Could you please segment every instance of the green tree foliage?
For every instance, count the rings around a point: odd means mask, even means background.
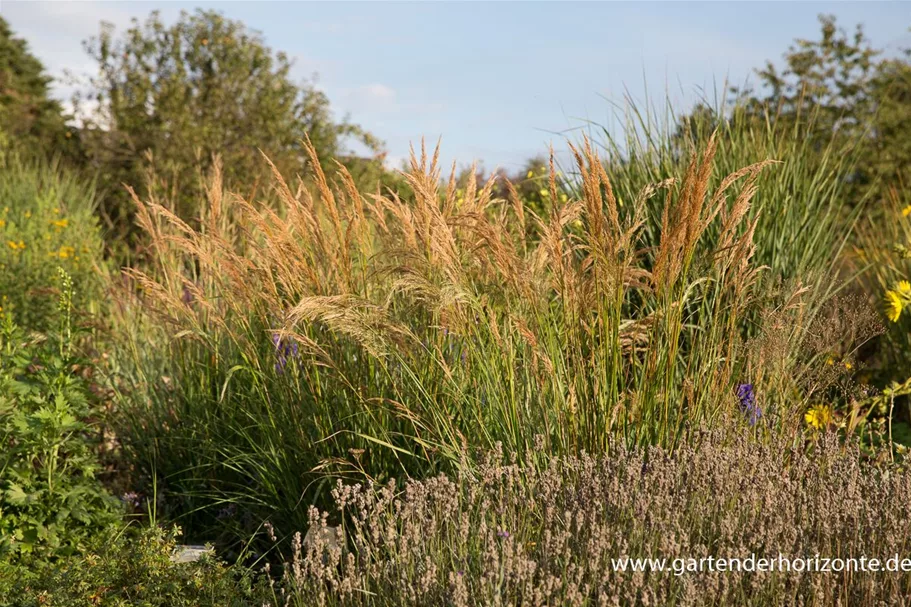
[[[849,179],[851,185],[849,194],[854,201],[867,194],[880,201],[894,183],[911,184],[911,64],[911,50],[897,57],[883,58],[883,51],[873,48],[858,24],[852,34],[838,27],[834,16],[820,15],[820,36],[818,40],[797,39],[784,55],[784,68],[779,68],[770,60],[764,68],[756,70],[759,88],[731,88],[736,99],[735,108],[726,117],[745,128],[773,119],[778,128],[811,142],[810,149],[819,152],[817,161],[823,160],[822,152],[833,139],[860,147],[861,160]],[[720,110],[702,103],[680,121],[679,138],[685,133],[699,138],[708,135],[718,120],[711,116]]]
[[[260,34],[213,11],[199,10],[192,14],[183,12],[175,24],[166,25],[155,11],[143,24],[136,20],[119,38],[110,24],[103,24],[100,35],[85,42],[86,51],[98,62],[99,72],[74,102],[85,120],[83,132],[89,158],[99,172],[104,195],[101,211],[114,229],[128,230],[132,206],[120,184],[130,184],[144,195],[145,172],[152,168],[161,182],[166,184],[179,216],[193,220],[202,192],[197,172],[210,166],[214,155],[222,157],[225,186],[246,196],[258,195],[270,170],[260,154],[260,149],[287,175],[301,170],[305,162],[300,140],[308,136],[324,159],[342,155],[345,142],[352,137],[377,152],[380,144],[361,128],[346,121],[334,122],[326,95],[309,82],[299,86],[291,79],[292,61],[283,53],[273,53]]]
[[[770,105],[779,109],[781,115],[796,116],[807,113],[812,108],[820,108],[824,115],[816,124],[819,130],[842,130],[848,133],[868,127],[870,117],[875,106],[875,100],[871,94],[871,85],[877,69],[876,57],[881,53],[872,48],[864,35],[862,25],[858,25],[852,35],[837,27],[834,16],[821,15],[819,19],[821,26],[821,37],[817,41],[797,39],[785,55],[786,68],[780,72],[770,60],[765,68],[757,71],[760,81],[769,92],[764,98],[751,97],[751,101]]]
[[[24,40],[15,37],[8,23],[0,16],[0,149],[15,143],[18,148],[40,153],[57,153],[75,150],[75,139],[71,130],[67,128],[61,105],[50,97],[49,88],[51,78],[45,74],[44,67],[38,59],[29,52],[27,44]]]
[[[877,110],[874,121],[874,135],[870,143],[870,152],[867,157],[871,173],[875,176],[881,178],[885,188],[889,188],[894,184],[905,197],[905,204],[911,203],[911,49],[906,49],[900,57],[881,62],[871,84],[872,97],[876,100]]]

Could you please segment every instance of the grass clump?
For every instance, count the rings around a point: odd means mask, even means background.
[[[862,159],[859,140],[825,130],[819,125],[826,120],[824,107],[811,105],[796,115],[781,116],[774,107],[756,108],[723,96],[713,102],[704,99],[692,114],[677,117],[669,104],[664,113],[647,103],[638,106],[629,102],[624,109],[624,125],[619,136],[599,124],[588,124],[590,135],[608,155],[607,169],[610,173],[619,199],[632,200],[642,187],[680,174],[689,163],[688,149],[692,146],[704,147],[711,136],[717,138],[716,168],[709,187],[714,188],[724,177],[746,166],[772,158],[779,162],[776,167],[757,176],[755,195],[747,217],[755,223],[754,240],[758,244],[752,261],[766,269],[769,280],[798,279],[816,292],[813,305],[825,303],[828,295],[842,283],[832,279],[839,270],[840,258],[859,218],[867,209],[867,199],[857,196],[850,181]],[[646,216],[645,240],[656,247],[661,235],[661,208],[655,205]],[[709,227],[704,237],[713,244],[718,242],[719,228]],[[569,181],[579,187],[577,178]]]
[[[360,194],[342,169],[340,182],[330,187],[310,146],[316,189],[289,185],[276,171],[274,185],[282,204],[276,208],[225,194],[216,170],[198,230],[181,221],[162,200],[137,201],[139,223],[149,238],[152,269],[127,271],[131,284],[122,309],[133,333],[129,371],[121,380],[123,435],[136,467],[165,477],[189,528],[241,538],[269,517],[289,529],[307,524],[304,504],[326,498],[331,476],[383,481],[401,473],[419,476],[471,466],[472,453],[500,443],[508,453],[565,455],[604,451],[613,439],[627,445],[678,445],[697,426],[716,422],[743,405],[742,386],[751,386],[754,410],[740,421],[760,434],[785,429],[799,441],[804,413],[812,399],[831,399],[823,384],[810,378],[818,351],[806,338],[815,316],[804,300],[812,291],[797,283],[777,291],[756,288],[763,268],[754,263],[759,216],[749,211],[762,173],[776,170],[766,158],[718,178],[715,169],[719,140],[712,136],[676,176],[645,186],[622,202],[604,165],[587,142],[572,149],[581,188],[576,198],[558,197],[554,166],[548,179],[553,205],[543,217],[526,208],[516,195],[493,199],[494,180],[456,195],[455,177],[442,186],[436,156],[414,155],[406,178],[415,199]],[[745,340],[747,322],[764,340]],[[237,517],[215,516],[229,505]]]

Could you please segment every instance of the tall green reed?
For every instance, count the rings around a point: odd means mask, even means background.
[[[754,261],[770,270],[764,274],[775,280],[799,278],[811,288],[823,288],[823,295],[839,284],[832,279],[839,271],[840,257],[866,207],[866,199],[849,199],[849,185],[861,152],[857,141],[832,133],[811,137],[806,134],[816,132],[821,109],[812,107],[802,114],[783,116],[773,107],[756,108],[718,94],[712,100],[704,96],[689,114],[677,115],[669,103],[659,108],[649,101],[616,105],[622,126],[619,133],[591,121],[585,125],[589,137],[607,154],[606,168],[621,199],[630,201],[642,187],[679,174],[688,163],[690,150],[704,145],[712,133],[717,133],[716,171],[710,187],[740,168],[769,158],[782,163],[758,178],[757,190],[749,216],[758,218],[754,240],[758,243]],[[661,208],[653,207],[646,218],[645,239],[654,245],[660,237]],[[705,238],[717,239],[718,227],[710,226]],[[568,181],[578,191],[579,178]]]

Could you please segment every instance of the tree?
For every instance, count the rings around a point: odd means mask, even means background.
[[[780,114],[796,116],[818,108],[824,114],[817,128],[828,130],[841,129],[852,135],[868,127],[875,101],[871,93],[871,87],[877,68],[876,58],[881,52],[872,48],[864,35],[863,26],[858,23],[852,35],[837,27],[835,16],[820,14],[821,38],[817,41],[798,39],[785,55],[786,68],[780,74],[772,62],[767,62],[765,69],[757,70],[760,81],[771,91],[760,101],[775,108]]]
[[[43,64],[29,52],[27,44],[24,40],[15,37],[8,23],[0,16],[0,144],[43,154],[53,153],[57,154],[72,151],[76,145],[72,130],[67,128],[61,104],[50,96],[49,85],[52,79],[46,75]]]
[[[127,183],[142,192],[145,171],[151,167],[168,185],[177,214],[187,220],[194,220],[202,194],[197,171],[207,169],[217,153],[223,162],[225,186],[251,197],[264,190],[269,171],[260,150],[283,172],[299,172],[305,162],[301,140],[308,136],[324,160],[341,155],[346,138],[353,137],[377,152],[381,144],[358,126],[333,120],[327,97],[311,83],[295,84],[291,78],[292,63],[283,52],[273,53],[260,34],[211,10],[192,13],[182,12],[178,22],[166,27],[156,11],[142,24],[137,19],[119,39],[110,24],[102,24],[101,34],[85,43],[86,50],[98,63],[98,74],[73,104],[80,109],[88,157],[99,174],[104,194],[101,210],[109,225],[122,235],[131,231],[131,205],[120,184]]]
[[[852,34],[838,27],[834,16],[820,15],[820,38],[816,40],[797,39],[784,55],[785,68],[779,69],[770,61],[756,72],[759,79],[759,90],[732,88],[735,100],[733,109],[727,107],[725,118],[732,128],[749,128],[758,122],[771,121],[783,136],[806,137],[820,151],[834,141],[859,146],[860,160],[855,173],[845,177],[850,183],[850,196],[856,199],[869,194],[875,200],[883,199],[888,188],[897,183],[911,187],[911,50],[896,59],[877,59],[883,52],[872,47],[859,24]],[[677,137],[681,142],[686,134],[697,137],[704,137],[717,122],[718,109],[702,104],[680,119]]]
[[[881,180],[886,188],[895,185],[906,194],[907,201],[911,204],[911,197],[906,193],[911,192],[911,49],[906,49],[901,57],[884,61],[879,66],[871,84],[872,97],[876,100],[876,113],[874,117],[869,158],[870,171],[872,176]]]

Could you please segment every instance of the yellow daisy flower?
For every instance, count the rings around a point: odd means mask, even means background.
[[[892,290],[888,290],[885,295],[886,310],[888,319],[893,322],[897,322],[900,316],[904,306],[904,302],[898,292]]]
[[[903,281],[899,281],[897,291],[901,294],[908,295],[906,294],[911,294],[911,282],[905,280],[901,280]]]
[[[902,216],[907,217],[910,213],[911,215],[911,205],[907,205],[902,211]]]
[[[817,430],[820,430],[828,426],[831,422],[833,417],[831,407],[824,405],[814,405],[809,409],[805,415],[805,420],[807,425]]]

